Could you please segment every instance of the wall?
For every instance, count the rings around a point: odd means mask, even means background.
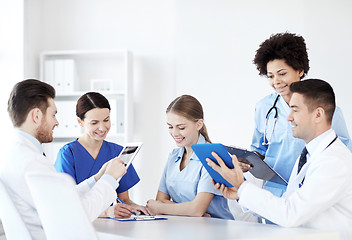
[[[0,120],[0,124],[3,129],[3,139],[0,141],[2,145],[6,143],[7,136],[11,134],[12,125],[7,113],[7,103],[11,89],[15,83],[22,80],[23,76],[23,0],[14,0],[9,2],[4,0],[0,0],[0,5],[2,6],[0,9],[0,33],[1,37],[0,52],[0,77],[1,81],[0,96],[0,111],[1,115]]]
[[[0,94],[0,125],[2,128],[2,138],[0,141],[2,150],[7,148],[7,140],[11,135],[12,125],[8,116],[7,109],[7,103],[11,89],[16,82],[22,80],[23,76],[23,0],[11,0],[13,1],[0,0],[0,23],[0,34],[1,38],[0,51],[0,79],[1,83]],[[2,223],[0,218],[0,240],[6,240],[6,239]],[[3,158],[0,158],[0,169],[1,167]]]
[[[274,33],[288,31],[300,34],[305,37],[309,52],[311,67],[308,77],[322,78],[330,82],[335,89],[338,105],[342,108],[350,133],[352,133],[352,112],[348,108],[352,98],[349,92],[352,86],[347,72],[351,63],[350,57],[352,50],[349,45],[352,41],[352,2],[345,0],[332,1],[322,0],[299,1],[275,0],[262,1],[258,0],[239,1],[225,0],[214,1],[208,0],[157,0],[141,1],[103,0],[99,1],[87,0],[29,0],[25,4],[25,77],[39,77],[39,52],[52,50],[125,48],[134,52],[135,62],[134,94],[135,104],[135,140],[145,142],[138,162],[134,162],[142,180],[133,191],[133,200],[141,204],[155,196],[161,173],[169,151],[175,146],[168,134],[165,121],[165,108],[176,96],[187,93],[196,96],[203,105],[205,112],[205,121],[213,142],[220,142],[249,148],[253,129],[253,116],[255,103],[271,91],[266,79],[259,77],[256,69],[252,62],[256,50],[261,42]]]
[[[295,5],[288,1],[279,1],[275,0],[263,1],[252,0],[248,1],[213,1],[191,0],[186,3],[182,1],[176,1],[176,31],[175,35],[176,79],[176,85],[177,93],[188,92],[198,97],[205,107],[206,121],[213,141],[248,147],[251,141],[254,124],[253,116],[255,103],[271,91],[266,79],[259,77],[255,66],[252,62],[258,45],[273,33],[289,31],[304,36],[308,49],[311,68],[307,78],[319,78],[329,81],[334,88],[337,98],[337,103],[343,110],[350,134],[352,131],[352,116],[349,105],[352,99],[348,89],[352,88],[352,83],[343,69],[348,69],[352,62],[350,58],[352,50],[349,46],[351,42],[352,34],[351,26],[352,20],[350,13],[352,9],[352,1],[295,1]]]

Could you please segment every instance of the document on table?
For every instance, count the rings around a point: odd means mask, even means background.
[[[108,218],[110,219],[118,221],[147,221],[162,220],[166,220],[169,218],[163,217],[152,216],[142,215],[131,215],[131,217],[129,218]]]

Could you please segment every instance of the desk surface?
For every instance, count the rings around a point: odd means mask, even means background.
[[[172,216],[167,216],[169,220],[147,221],[137,221],[121,222],[109,219],[96,219],[93,224],[100,240],[121,239],[144,239],[148,240],[154,239],[191,240],[200,239],[204,240],[217,239],[240,239],[244,240],[267,239],[287,239],[292,240],[303,239],[310,240],[314,239],[325,240],[338,240],[339,236],[337,233],[321,231],[312,229],[300,228],[285,228],[273,225],[267,225],[263,224],[211,218],[185,217]]]

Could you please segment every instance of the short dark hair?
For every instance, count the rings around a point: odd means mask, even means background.
[[[309,111],[312,111],[319,107],[323,108],[327,116],[327,120],[331,123],[335,109],[336,105],[335,100],[335,95],[333,89],[330,84],[322,80],[318,79],[308,79],[306,80],[292,83],[290,86],[290,91],[293,93],[298,93],[303,95],[305,104],[308,106]]]
[[[20,127],[24,123],[29,112],[34,108],[39,108],[45,115],[47,109],[49,105],[48,100],[50,98],[55,99],[55,89],[50,85],[44,82],[34,79],[28,79],[17,83],[13,88],[8,101],[8,112],[12,122],[15,127]]]
[[[287,64],[296,70],[302,70],[305,72],[301,77],[301,79],[308,73],[309,69],[309,61],[305,41],[303,37],[292,33],[284,32],[286,33],[279,33],[270,36],[270,38],[261,43],[259,48],[256,52],[253,62],[256,66],[258,71],[259,71],[259,75],[267,75],[267,63],[273,60],[280,59],[285,60],[286,64]]]
[[[85,115],[89,110],[96,108],[107,108],[111,110],[109,102],[103,95],[97,92],[88,92],[80,97],[77,102],[76,107],[76,116],[80,118],[80,119],[84,121]]]

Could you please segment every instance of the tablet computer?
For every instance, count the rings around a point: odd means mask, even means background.
[[[234,168],[231,155],[229,154],[224,145],[215,143],[210,143],[212,144],[195,144],[191,146],[193,150],[199,159],[210,175],[214,181],[214,182],[226,185],[228,187],[233,187],[233,185],[231,184],[225,179],[217,172],[207,164],[206,159],[207,158],[211,159],[213,161],[218,164],[217,160],[212,156],[211,152],[216,152],[223,160],[226,165],[230,168]]]
[[[233,154],[237,156],[237,158],[242,158],[246,159],[253,168],[249,170],[250,173],[257,178],[268,181],[273,182],[284,185],[288,184],[286,180],[281,176],[272,168],[255,153],[256,152],[246,150],[246,149],[235,147],[229,146],[225,146],[225,147],[230,154],[233,155]]]
[[[127,170],[128,168],[139,151],[142,146],[142,143],[140,142],[136,142],[134,143],[127,143],[122,150],[119,155],[118,158],[122,160],[124,163],[126,167]]]

